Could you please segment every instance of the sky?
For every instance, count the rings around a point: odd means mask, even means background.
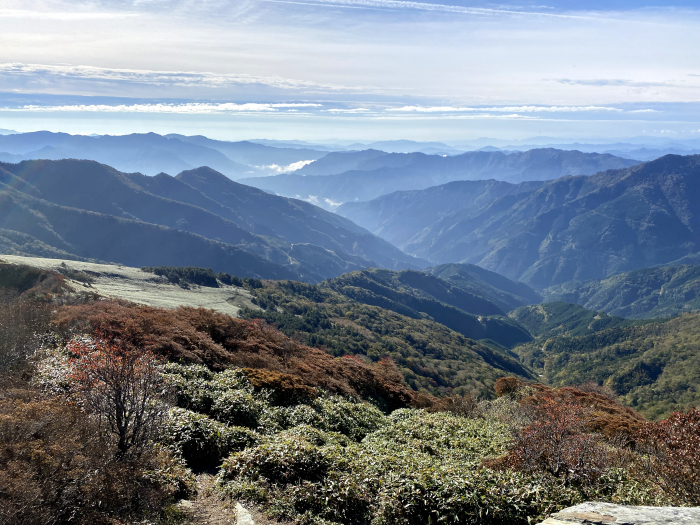
[[[44,129],[74,133],[124,134],[138,132],[201,134],[220,139],[376,140],[403,139],[459,142],[484,137],[519,140],[537,135],[576,140],[616,140],[624,137],[651,136],[675,139],[700,138],[700,8],[699,0],[607,0],[517,0],[510,2],[369,0],[0,0],[0,128],[24,132]]]

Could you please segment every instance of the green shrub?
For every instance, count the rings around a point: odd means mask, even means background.
[[[357,442],[386,423],[386,416],[378,409],[368,404],[356,400],[343,398],[338,396],[317,398],[311,406],[320,414],[322,429],[343,433]]]
[[[168,449],[176,455],[185,459],[190,467],[195,468],[219,464],[222,459],[234,451],[241,450],[256,443],[260,437],[253,431],[244,427],[227,426],[204,415],[195,413],[184,409],[174,408],[170,412],[162,432],[161,441]]]
[[[324,423],[321,414],[309,405],[296,405],[289,407],[285,407],[285,413],[287,428],[296,427],[300,425],[308,425],[317,429],[324,428]]]
[[[236,368],[230,368],[219,373],[213,374],[210,380],[212,388],[219,391],[234,390],[244,390],[253,393],[253,387],[248,377],[243,370]]]
[[[316,446],[337,445],[344,447],[350,446],[352,442],[348,437],[337,432],[324,431],[307,424],[302,424],[279,433],[275,438],[294,437],[303,439]]]
[[[254,481],[262,479],[270,483],[291,483],[302,479],[311,480],[317,480],[323,477],[330,465],[319,447],[300,437],[292,435],[280,435],[276,438],[234,454],[225,460],[221,468],[219,476],[221,481],[225,481],[238,478]]]
[[[254,428],[258,427],[260,418],[267,405],[264,400],[259,399],[259,395],[242,390],[226,390],[217,395],[211,408],[211,415],[217,420],[228,424]]]
[[[214,373],[202,365],[184,365],[169,363],[165,366],[164,375],[167,382],[175,391],[177,406],[209,415],[225,423],[246,426],[253,428],[257,425],[257,420],[266,403],[265,393],[253,395],[253,388],[245,374],[239,369],[228,369],[219,373]]]

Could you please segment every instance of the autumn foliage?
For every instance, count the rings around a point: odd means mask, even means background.
[[[157,430],[166,410],[162,399],[164,390],[159,368],[160,360],[151,350],[143,349],[98,333],[94,338],[73,339],[67,345],[65,350],[70,357],[70,372],[68,378],[80,404],[85,411],[95,416],[100,425],[116,438],[116,456],[121,459],[129,455],[140,456]]]
[[[685,412],[675,412],[668,418],[662,421],[649,423],[640,430],[637,436],[639,452],[647,454],[648,462],[647,467],[649,475],[659,480],[666,490],[670,493],[680,502],[693,505],[700,505],[700,408],[695,407]]]
[[[540,401],[534,421],[518,433],[511,449],[507,463],[514,468],[530,473],[545,472],[562,479],[567,483],[591,483],[597,480],[606,465],[601,439],[585,430],[592,416],[592,410],[570,401],[561,401],[549,398],[545,398]]]
[[[593,432],[597,432],[611,438],[623,433],[631,436],[646,424],[646,419],[636,411],[619,403],[605,394],[590,391],[590,387],[583,390],[573,387],[552,388],[545,385],[534,383],[525,383],[514,377],[500,378],[494,387],[498,396],[517,394],[522,404],[531,406],[536,408],[544,402],[556,401],[579,406],[589,409],[589,415],[586,419],[586,429]],[[527,391],[523,390],[527,386]]]
[[[96,421],[75,405],[66,403],[60,399],[47,399],[24,385],[8,389],[5,383],[0,396],[0,523],[11,525],[72,523],[90,525],[98,524],[131,523],[150,513],[158,513],[168,501],[181,496],[178,492],[179,488],[154,477],[153,472],[164,469],[174,471],[181,468],[165,455],[151,450],[140,458],[115,461],[110,443]]]
[[[261,320],[243,320],[202,308],[181,307],[173,311],[143,306],[131,306],[119,301],[102,301],[91,304],[61,307],[54,319],[54,327],[67,338],[72,334],[97,331],[108,339],[117,339],[132,346],[147,349],[154,354],[175,362],[205,365],[216,372],[232,367],[266,371],[253,374],[261,386],[282,385],[297,391],[301,395],[310,395],[310,389],[320,388],[333,393],[376,400],[388,409],[410,406],[428,406],[435,402],[433,398],[414,391],[407,386],[391,360],[370,363],[359,359],[335,358],[320,350],[308,347],[291,339]]]

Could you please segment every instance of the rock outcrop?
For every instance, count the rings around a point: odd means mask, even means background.
[[[700,507],[660,507],[638,506],[625,506],[606,503],[587,502],[573,507],[568,508],[554,514],[539,525],[668,525],[677,524],[696,525],[700,524]]]

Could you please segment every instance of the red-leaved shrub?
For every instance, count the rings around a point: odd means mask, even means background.
[[[639,452],[645,453],[648,460],[647,468],[649,474],[659,480],[666,490],[682,504],[700,505],[700,408],[695,407],[685,412],[675,412],[668,419],[658,422],[650,422],[641,429],[637,436]]]

